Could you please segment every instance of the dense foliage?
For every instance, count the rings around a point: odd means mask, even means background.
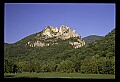
[[[54,72],[71,73],[76,72],[88,74],[115,74],[115,29],[114,29],[104,37],[101,38],[101,39],[86,45],[80,48],[75,49],[69,44],[67,43],[71,40],[76,40],[75,38],[71,38],[66,40],[63,40],[57,39],[58,45],[54,45],[42,47],[34,47],[26,46],[25,43],[30,40],[37,40],[34,38],[36,35],[36,34],[29,36],[21,40],[14,44],[6,46],[4,46],[4,72],[26,72],[38,72],[36,73],[43,72]],[[53,40],[52,38],[48,40]]]

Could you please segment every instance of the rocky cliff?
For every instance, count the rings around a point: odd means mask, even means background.
[[[32,47],[39,46],[41,47],[46,46],[54,45],[58,45],[58,43],[56,42],[58,39],[65,40],[71,38],[77,38],[77,40],[75,41],[69,41],[69,45],[70,43],[74,48],[78,48],[84,45],[85,45],[85,41],[83,39],[82,40],[80,35],[76,33],[76,31],[71,29],[70,27],[63,25],[62,25],[58,31],[58,28],[57,27],[49,26],[47,26],[44,30],[43,29],[41,33],[37,34],[37,36],[35,38],[38,40],[36,41],[28,41],[26,45],[28,45]],[[52,38],[51,43],[50,40],[47,39]]]

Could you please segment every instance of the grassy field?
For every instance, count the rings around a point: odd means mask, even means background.
[[[24,72],[26,73],[4,73],[4,78],[71,78],[84,79],[115,79],[115,75],[103,74],[87,74],[73,73],[28,73]]]

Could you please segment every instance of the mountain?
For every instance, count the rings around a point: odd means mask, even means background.
[[[19,44],[21,43],[27,46],[34,47],[41,47],[55,45],[59,45],[59,40],[64,41],[71,38],[71,39],[75,39],[73,40],[66,41],[68,42],[65,44],[69,44],[71,45],[75,48],[78,48],[86,44],[85,43],[84,41],[79,34],[76,33],[74,29],[73,31],[70,27],[62,25],[60,28],[60,29],[59,31],[57,27],[48,26],[40,32],[27,37],[20,41],[15,44]]]
[[[91,43],[102,38],[103,36],[91,35],[88,36],[83,38],[82,38],[85,42],[87,44]]]
[[[83,39],[81,39],[81,36],[77,34],[71,28],[67,28],[65,25],[65,29],[59,28],[62,30],[61,31],[56,28],[50,27],[51,26],[45,28],[45,29],[38,33],[30,35],[31,36],[26,37],[21,40],[17,42],[12,45],[6,46],[4,48],[4,72],[49,72],[53,72],[72,73],[74,72],[96,74],[115,74],[115,29],[114,29],[105,36],[102,38],[91,43],[87,44],[86,45]],[[69,33],[72,31],[72,34]],[[15,69],[10,69],[13,68]]]

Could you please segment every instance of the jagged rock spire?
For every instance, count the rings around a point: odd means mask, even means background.
[[[70,43],[73,47],[74,45],[74,48],[78,48],[84,45],[85,45],[85,41],[81,39],[81,36],[80,35],[76,33],[76,31],[71,29],[70,27],[63,25],[62,26],[61,24],[60,29],[59,31],[57,27],[49,26],[47,26],[41,33],[36,36],[36,38],[38,38],[40,40],[46,40],[46,39],[54,37],[56,39],[60,38],[61,39],[63,40],[71,38],[78,37],[77,41],[75,42],[76,41],[72,42],[74,41],[71,42],[70,40],[69,45]],[[32,43],[33,46],[40,46],[42,47],[48,45],[50,44],[46,44],[40,41],[35,41],[37,42]],[[29,41],[28,44],[29,42],[28,46],[30,44],[31,46],[31,43]],[[57,44],[59,43],[54,43]]]
[[[76,30],[72,30],[70,27],[63,25],[61,27],[60,25],[60,29],[59,31],[57,27],[55,27],[49,26],[44,29],[43,35],[47,37],[47,38],[54,37],[54,36],[57,37],[61,38],[62,39],[67,39],[73,37],[79,37],[81,36],[74,31]],[[62,37],[60,37],[60,36],[61,36]]]

